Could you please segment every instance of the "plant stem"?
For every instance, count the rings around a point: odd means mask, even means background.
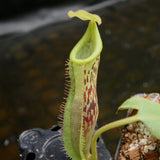
[[[91,160],[97,160],[97,152],[96,145],[98,137],[104,132],[111,129],[122,126],[123,125],[124,125],[138,121],[139,121],[138,116],[135,115],[135,116],[128,117],[123,119],[112,122],[103,126],[96,131],[92,139],[91,150],[92,153]]]

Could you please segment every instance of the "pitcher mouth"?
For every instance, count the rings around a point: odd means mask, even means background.
[[[90,21],[89,24],[88,28],[84,35],[81,39],[72,50],[70,56],[70,60],[75,63],[78,64],[83,64],[88,63],[92,61],[101,53],[102,47],[102,42],[98,31],[97,26],[95,22]]]

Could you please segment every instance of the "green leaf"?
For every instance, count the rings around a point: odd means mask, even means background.
[[[138,110],[137,114],[135,116],[138,120],[142,121],[151,133],[153,135],[157,138],[160,139],[160,104],[149,100],[142,97],[133,97],[127,100],[120,106],[118,110],[130,109],[134,109]]]

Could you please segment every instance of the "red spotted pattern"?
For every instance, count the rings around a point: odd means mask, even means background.
[[[94,129],[95,127],[98,116],[98,104],[96,88],[97,75],[99,63],[99,58],[100,60],[99,56],[93,64],[92,63],[91,70],[86,71],[85,69],[84,72],[84,86],[85,84],[84,93],[84,98],[83,115],[83,122],[84,136],[89,132],[91,128]]]

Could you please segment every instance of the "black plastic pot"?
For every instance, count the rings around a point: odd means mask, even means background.
[[[19,141],[20,157],[21,160],[70,160],[63,148],[62,135],[62,130],[58,125],[54,125],[52,129],[45,130],[38,128],[36,128],[24,131],[19,137]],[[98,155],[98,160],[112,160],[112,158],[103,141],[103,140],[101,136],[98,139],[97,145]]]

